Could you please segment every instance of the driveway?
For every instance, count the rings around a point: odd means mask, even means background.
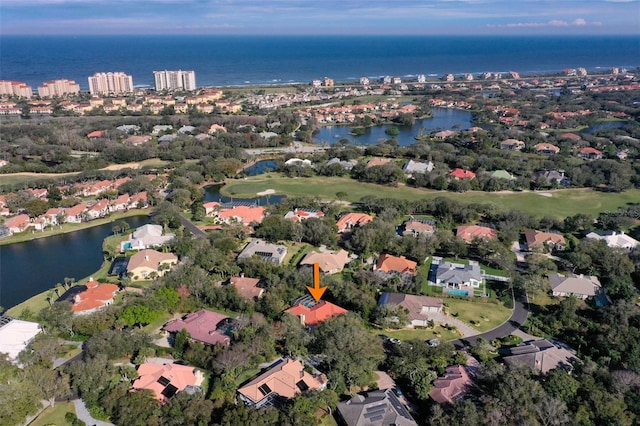
[[[207,234],[186,218],[181,215],[178,215],[179,219],[182,225],[190,231],[194,236],[199,237],[203,237],[207,238]]]
[[[475,345],[480,338],[489,341],[508,336],[520,328],[525,322],[529,314],[529,304],[526,292],[522,290],[514,290],[514,308],[511,317],[505,323],[494,329],[484,333],[473,336],[469,336],[451,341],[457,349],[461,349],[465,347]]]
[[[93,418],[86,407],[85,402],[81,399],[73,400],[76,412],[76,416],[88,426],[94,425],[95,426],[114,426],[112,423],[98,420]]]

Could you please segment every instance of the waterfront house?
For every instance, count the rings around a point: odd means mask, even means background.
[[[601,292],[602,288],[598,278],[599,277],[580,274],[573,274],[573,273],[566,275],[555,273],[548,276],[551,286],[553,296],[564,297],[569,296],[573,296],[583,300],[595,296]]]
[[[260,279],[244,277],[244,275],[240,275],[242,276],[230,277],[229,284],[234,286],[240,296],[252,302],[260,298],[264,293],[264,288],[259,287]]]
[[[212,202],[207,202],[203,204],[203,207],[205,211],[205,215],[208,217],[211,217],[215,215],[215,211],[219,209],[220,205],[220,203],[219,202],[211,201]]]
[[[163,228],[161,225],[147,224],[137,228],[132,234],[130,234],[127,240],[121,242],[120,249],[121,252],[128,250],[142,250],[150,248],[159,247],[169,242],[174,239],[175,235],[171,233],[163,235]]]
[[[145,191],[134,194],[130,199],[129,208],[144,208],[148,206],[148,196],[146,191]]]
[[[138,390],[144,389],[151,390],[156,399],[162,403],[166,403],[170,399],[177,393],[189,389],[199,388],[204,380],[204,375],[193,367],[179,364],[167,364],[145,363],[137,367],[138,377],[133,384],[133,389]]]
[[[474,289],[480,288],[483,283],[483,279],[481,269],[477,263],[463,264],[458,264],[450,262],[442,262],[436,266],[436,278],[435,285],[443,287],[445,292],[450,294],[470,296],[474,294]]]
[[[403,426],[418,426],[405,406],[398,398],[394,392],[394,388],[379,390],[372,390],[362,394],[357,394],[350,399],[339,403],[337,407],[337,412],[342,424],[349,426],[388,425]]]
[[[443,308],[443,299],[425,296],[412,295],[400,293],[395,293],[385,292],[379,297],[378,306],[387,306],[393,308],[402,307],[408,315],[409,324],[401,324],[407,328],[422,327],[426,327],[431,319],[429,314],[436,313],[441,313]]]
[[[172,333],[177,333],[184,329],[188,332],[191,339],[207,344],[212,345],[220,344],[227,345],[230,343],[230,337],[224,333],[230,324],[231,318],[226,315],[203,309],[191,313],[180,319],[176,319],[169,322],[162,327],[163,330]]]
[[[109,211],[109,200],[105,199],[101,199],[97,201],[97,202],[87,209],[86,216],[87,220],[92,220],[104,217],[108,215]]]
[[[546,250],[555,251],[561,251],[565,249],[566,245],[565,239],[561,234],[534,230],[527,230],[525,233],[525,237],[527,245],[529,251],[542,251]]]
[[[482,239],[491,240],[497,238],[497,231],[494,229],[486,226],[472,225],[466,225],[464,226],[458,226],[456,229],[456,237],[461,239],[470,244],[474,239]]]
[[[77,314],[86,314],[94,312],[104,307],[112,304],[115,296],[119,289],[118,285],[107,283],[102,284],[96,281],[89,281],[83,286],[87,289],[78,293],[73,297],[73,304],[71,308],[72,311]]]
[[[65,215],[65,223],[80,223],[83,221],[85,213],[84,213],[87,209],[87,203],[81,203],[79,204],[67,209],[64,213]]]
[[[314,251],[307,254],[300,262],[300,266],[313,266],[316,262],[319,266],[320,272],[329,275],[338,273],[342,271],[347,263],[350,261],[349,253],[345,250],[331,251],[325,250],[320,252]]]
[[[160,276],[164,275],[165,271],[169,269],[173,265],[178,264],[178,259],[176,255],[172,253],[164,253],[151,249],[146,249],[140,251],[129,258],[129,261],[127,267],[127,273],[131,275],[133,281],[150,279],[153,274]]]
[[[123,194],[118,197],[114,200],[110,201],[109,206],[109,211],[111,212],[126,211],[128,208],[130,202],[130,198],[128,194]]]
[[[261,240],[254,240],[247,244],[238,256],[238,260],[249,258],[255,255],[266,261],[279,265],[283,263],[287,253],[287,247],[283,245],[279,245],[267,243]]]
[[[361,226],[374,220],[373,216],[363,213],[345,213],[338,219],[337,224],[338,232],[341,233],[346,232],[351,230],[357,226]]]
[[[28,215],[24,214],[21,214],[5,220],[4,227],[5,225],[11,234],[16,233],[23,232],[29,227],[30,223],[30,219]]]
[[[440,404],[448,403],[453,404],[456,399],[464,395],[472,385],[472,381],[465,366],[459,365],[446,367],[445,375],[435,380],[433,384],[434,388],[429,392],[429,396],[436,402]]]
[[[303,392],[325,390],[327,383],[326,377],[318,373],[312,374],[306,371],[302,362],[296,359],[285,358],[277,361],[268,368],[268,370],[249,381],[238,389],[238,398],[247,405],[258,409],[265,406],[281,406],[282,402],[293,398]]]

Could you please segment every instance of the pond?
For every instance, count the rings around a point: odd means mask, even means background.
[[[275,169],[277,165],[275,160],[261,160],[243,170],[243,174],[247,176],[256,176],[264,174]]]
[[[271,204],[277,204],[287,197],[284,195],[275,195],[257,196],[254,198],[240,198],[225,196],[220,194],[220,190],[223,185],[221,183],[216,185],[210,185],[204,188],[205,191],[204,202],[211,202],[213,201],[223,203],[265,206]]]
[[[432,117],[416,120],[413,126],[396,126],[400,132],[396,137],[400,146],[408,146],[416,143],[415,136],[423,133],[429,133],[444,130],[465,130],[472,127],[472,115],[469,111],[453,109],[438,108],[434,108]],[[377,144],[382,140],[386,140],[392,138],[385,131],[390,125],[376,126],[365,128],[365,134],[357,136],[350,135],[351,127],[344,125],[337,126],[326,126],[319,128],[319,132],[314,137],[314,142],[320,144],[333,144],[344,138],[349,139],[352,143],[360,145],[373,145]]]
[[[57,283],[62,283],[65,277],[81,279],[98,270],[103,262],[102,242],[108,236],[113,235],[113,222],[94,227],[26,242],[0,246],[0,306],[10,308],[42,292],[55,287]],[[129,217],[124,220],[134,229],[149,222],[148,215]]]
[[[626,125],[628,121],[605,121],[597,123],[586,129],[581,131],[580,133],[589,134],[594,134],[601,131],[612,129],[620,128]]]

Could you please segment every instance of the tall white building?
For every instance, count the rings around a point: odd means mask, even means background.
[[[76,95],[80,93],[80,88],[78,84],[74,81],[65,79],[59,79],[46,82],[37,88],[39,96],[44,98],[47,97],[53,97],[57,96],[61,97],[68,94],[72,94]]]
[[[184,71],[180,70],[174,71],[169,71],[165,70],[163,71],[153,71],[156,91],[169,90],[171,91],[176,90],[192,91],[196,89],[195,71]]]
[[[129,93],[132,93],[134,89],[132,77],[122,72],[110,72],[104,73],[97,73],[88,78],[90,93],[92,94],[110,94],[117,95]]]
[[[16,81],[0,80],[0,96],[12,96],[24,98],[30,99],[32,95],[32,88],[25,83]]]

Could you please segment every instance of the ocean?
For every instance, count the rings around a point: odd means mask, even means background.
[[[198,87],[302,83],[327,76],[337,81],[356,81],[362,76],[376,79],[385,75],[398,76],[410,79],[418,74],[441,76],[446,73],[518,72],[524,75],[559,73],[562,69],[583,67],[590,71],[605,70],[613,66],[634,69],[640,65],[640,38],[636,36],[414,36],[1,36],[0,41],[0,80],[14,80],[26,82],[35,89],[45,81],[62,78],[75,80],[84,92],[88,90],[88,77],[97,72],[122,71],[133,76],[134,86],[153,88],[153,70],[195,70]]]

